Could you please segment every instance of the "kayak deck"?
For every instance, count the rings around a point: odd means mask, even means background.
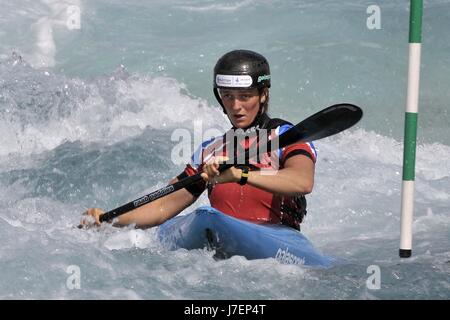
[[[158,232],[159,241],[170,250],[174,250],[182,248],[190,250],[206,248],[217,251],[215,257],[220,258],[228,258],[235,255],[243,256],[250,260],[257,259],[274,258],[282,263],[322,267],[328,267],[332,266],[334,259],[323,255],[314,248],[312,244],[303,234],[298,231],[283,225],[257,224],[241,220],[227,215],[211,207],[203,206],[191,213],[183,216],[178,216],[169,220],[160,226]]]

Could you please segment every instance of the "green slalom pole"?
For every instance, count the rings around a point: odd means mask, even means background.
[[[405,116],[404,150],[403,159],[403,175],[402,190],[401,213],[401,234],[399,254],[400,258],[407,258],[411,256],[412,252],[412,228],[414,201],[415,160],[418,113],[419,91],[421,51],[421,44],[423,0],[411,0],[410,5],[409,55],[408,81],[406,111]]]

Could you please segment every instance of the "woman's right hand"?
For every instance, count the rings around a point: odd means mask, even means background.
[[[100,217],[105,211],[99,208],[90,208],[82,214],[87,217],[82,218],[80,225],[81,228],[89,228],[93,226],[101,226]]]

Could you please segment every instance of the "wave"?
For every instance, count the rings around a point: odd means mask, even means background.
[[[183,84],[172,78],[144,76],[129,74],[122,65],[112,74],[89,80],[65,77],[50,70],[35,69],[16,54],[9,59],[0,63],[0,155],[4,155],[18,153],[24,155],[53,149],[66,142],[80,141],[113,143],[139,135],[144,128],[174,128],[185,122],[192,121],[194,115],[210,126],[223,124],[225,119],[220,110],[209,106],[205,100],[190,96]]]

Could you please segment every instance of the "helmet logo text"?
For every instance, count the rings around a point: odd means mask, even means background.
[[[217,74],[216,77],[216,85],[219,87],[231,87],[246,88],[251,86],[253,82],[251,76],[247,75],[227,75]]]

